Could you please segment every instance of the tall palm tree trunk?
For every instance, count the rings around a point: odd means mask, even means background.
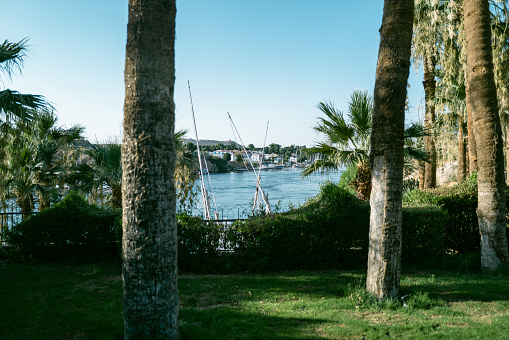
[[[467,116],[468,144],[469,166],[469,170],[470,174],[478,170],[477,161],[477,150],[475,138],[473,125],[472,108],[470,98],[470,93],[468,83],[466,85],[466,104]]]
[[[175,75],[174,55],[176,0],[129,0],[129,18],[127,35],[125,74],[124,131],[122,157],[123,179],[122,195],[123,209],[123,247],[124,317],[125,339],[178,339],[177,319],[178,313],[177,261],[176,202],[174,179],[175,154],[174,133],[175,107],[173,99]]]
[[[425,107],[426,105],[425,113],[424,126],[428,133],[424,138],[425,149],[429,156],[430,161],[425,163],[425,173],[424,188],[427,189],[436,187],[436,168],[437,160],[434,136],[432,132],[435,120],[435,95],[436,91],[435,70],[435,64],[431,58],[425,58],[424,63],[424,77],[423,84],[425,92]]]
[[[458,173],[457,171],[458,182],[464,182],[466,178],[466,145],[463,130],[463,119],[460,115],[458,126],[459,126],[458,131]]]
[[[373,125],[371,139],[372,188],[370,202],[371,207],[367,280],[367,290],[380,299],[397,296],[400,283],[402,194],[402,186],[404,155],[404,119],[407,81],[409,73],[414,4],[413,0],[385,0],[382,24],[380,31],[380,42],[374,94]]]
[[[498,111],[497,93],[495,88],[491,43],[491,32],[488,0],[465,0],[464,4],[465,22],[465,37],[467,49],[467,81],[469,88],[478,160],[478,207],[477,212],[481,237],[481,267],[492,270],[509,263],[509,254],[506,236],[505,217],[506,206],[505,191],[504,161],[502,133]]]

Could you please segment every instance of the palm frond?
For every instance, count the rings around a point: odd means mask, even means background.
[[[43,96],[38,95],[24,94],[18,92],[7,89],[0,92],[0,111],[4,113],[8,116],[12,116],[22,120],[31,120],[33,116],[33,110],[52,110],[53,106],[45,100]]]
[[[407,139],[414,138],[418,138],[428,136],[430,135],[429,131],[426,131],[426,130],[422,124],[418,123],[412,123],[410,126],[405,128],[404,133],[404,138]]]
[[[0,71],[6,74],[10,78],[13,72],[17,71],[21,72],[21,70],[23,63],[23,59],[26,55],[26,50],[27,46],[28,38],[25,38],[15,44],[6,40],[0,45]]]
[[[362,136],[366,136],[370,134],[372,125],[372,121],[373,99],[368,93],[368,91],[362,91],[356,90],[352,93],[349,105],[349,111],[348,115],[351,121],[351,124],[354,128],[358,135]]]

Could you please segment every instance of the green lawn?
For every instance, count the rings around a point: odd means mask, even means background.
[[[379,303],[371,299],[361,288],[365,279],[364,271],[305,271],[258,275],[180,275],[179,282],[181,304],[180,329],[182,338],[191,339],[402,339],[509,339],[509,274],[490,275],[449,272],[403,272],[401,294],[407,296],[403,299]],[[0,265],[0,339],[123,339],[122,311],[122,286],[119,263],[93,265],[11,264]]]

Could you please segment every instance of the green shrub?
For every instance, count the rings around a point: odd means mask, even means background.
[[[352,186],[348,185],[355,180],[357,173],[358,170],[356,165],[353,164],[348,166],[341,176],[339,181],[338,186],[347,190],[353,194],[353,195],[357,195],[357,194],[355,190]]]
[[[448,222],[444,227],[444,232],[447,247],[451,249],[461,251],[478,249],[480,245],[480,239],[478,223],[476,211],[477,207],[477,177],[475,173],[464,182],[449,188],[441,188],[425,191],[416,189],[408,193],[404,196],[404,203],[408,205],[417,206],[423,206],[425,205],[439,207],[448,213]]]
[[[179,270],[188,271],[193,271],[208,272],[221,270],[219,263],[220,259],[221,249],[224,249],[221,238],[224,231],[224,226],[202,220],[201,218],[184,215],[177,216],[178,252],[178,264]]]
[[[446,239],[446,232],[448,225],[449,217],[446,212],[437,207],[407,207],[403,209],[402,218],[402,262],[408,264],[417,264],[424,265],[429,267],[443,260],[448,250]]]
[[[50,261],[89,261],[116,254],[118,245],[114,226],[116,217],[120,215],[120,211],[101,208],[90,204],[78,193],[70,192],[63,200],[52,207],[35,215],[15,226],[7,233],[8,242],[19,252],[39,260]]]
[[[340,186],[327,181],[321,186],[319,194],[302,207],[285,213],[262,216],[247,220],[239,221],[228,227],[212,225],[197,218],[179,217],[179,269],[185,271],[247,271],[256,272],[298,269],[335,269],[351,267],[362,268],[367,264],[370,207],[368,203],[361,200]],[[411,264],[432,266],[445,259],[447,251],[445,233],[449,215],[438,207],[413,207],[403,209],[402,260],[403,264]],[[218,245],[224,251],[217,251]]]

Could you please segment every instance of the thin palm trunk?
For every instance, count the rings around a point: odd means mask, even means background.
[[[423,161],[419,161],[418,176],[419,185],[419,189],[422,190],[424,189],[425,173],[425,162]]]
[[[457,175],[458,179],[458,182],[462,182],[465,181],[466,177],[466,145],[464,136],[463,131],[463,119],[461,116],[459,120],[458,139],[458,171]]]
[[[371,207],[367,282],[367,290],[380,299],[397,296],[400,283],[402,194],[403,165],[404,161],[404,119],[407,84],[410,62],[414,2],[410,0],[385,0],[382,24],[380,31],[380,42],[374,94],[373,124],[371,139],[371,151],[370,156],[372,171],[372,188],[370,202]]]
[[[472,107],[471,108],[470,93],[468,83],[466,85],[466,103],[467,117],[468,143],[469,173],[471,174],[478,170],[477,161],[477,150],[473,126]]]
[[[125,339],[178,339],[178,328],[177,321],[179,304],[177,285],[177,255],[176,200],[174,180],[175,156],[174,130],[175,108],[173,99],[175,75],[174,55],[176,0],[130,0],[125,70],[124,135],[122,155],[123,177],[122,199],[123,205],[123,247],[124,317]]]
[[[424,188],[427,189],[436,187],[436,151],[434,137],[433,133],[431,133],[435,120],[435,94],[436,90],[435,71],[435,63],[429,58],[425,58],[424,63],[424,79],[423,84],[425,92],[425,104],[426,108],[425,113],[424,127],[428,131],[428,135],[424,137],[425,149],[429,156],[430,160],[429,162],[425,162],[425,171]]]
[[[481,238],[481,266],[486,269],[493,270],[509,262],[509,255],[506,234],[506,210],[504,160],[502,134],[498,109],[497,95],[494,78],[491,43],[491,32],[488,0],[465,0],[464,4],[465,22],[465,38],[467,46],[467,81],[469,89],[478,159],[478,207],[477,212]]]

